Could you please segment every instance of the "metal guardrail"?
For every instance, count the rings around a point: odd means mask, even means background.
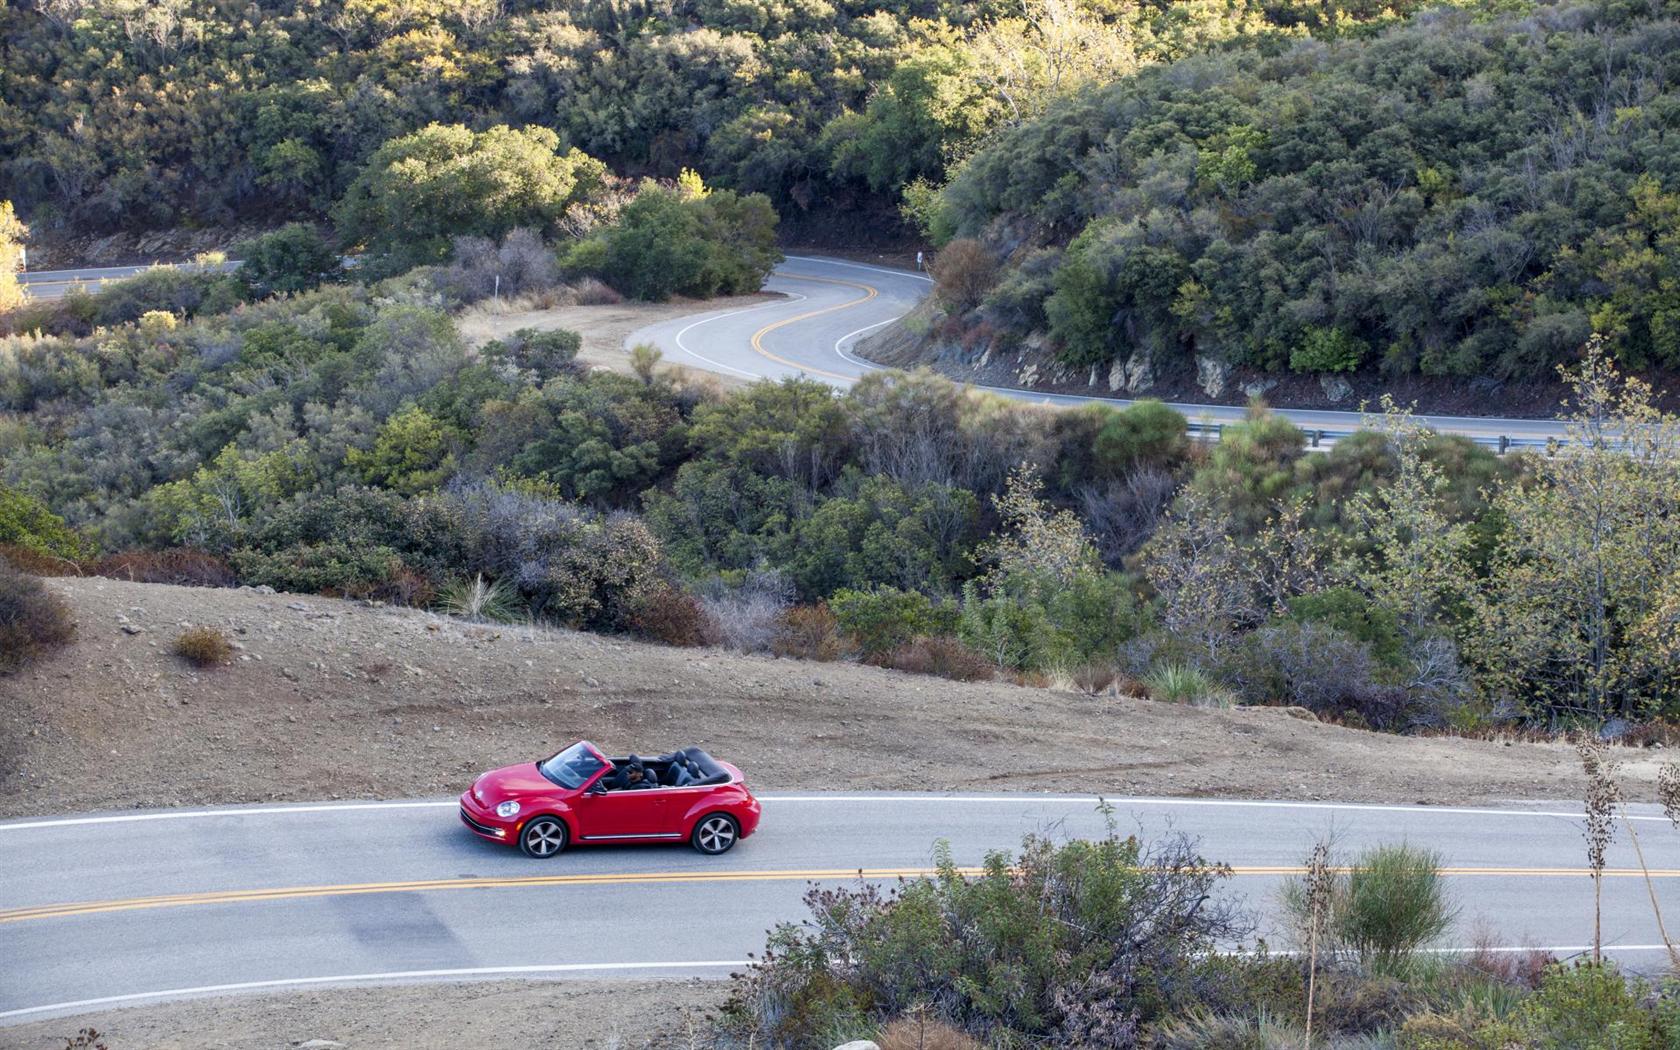
[[[1564,440],[1556,437],[1516,437],[1505,435],[1464,435],[1477,445],[1492,449],[1499,455],[1528,450],[1545,451]],[[1351,437],[1358,432],[1358,428],[1351,429],[1302,427],[1309,451],[1325,451],[1339,440]],[[1214,442],[1220,441],[1227,426],[1240,425],[1235,423],[1201,422],[1190,420],[1187,425],[1189,435],[1199,440]]]

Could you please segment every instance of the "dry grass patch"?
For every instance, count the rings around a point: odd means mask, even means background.
[[[178,656],[197,667],[206,668],[224,665],[231,660],[234,650],[232,640],[221,630],[205,626],[188,628],[175,640],[174,651]]]

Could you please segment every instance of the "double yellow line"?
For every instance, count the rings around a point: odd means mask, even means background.
[[[0,911],[0,924],[159,908],[395,893],[578,886],[795,881],[882,880],[925,877],[938,873],[934,868],[853,869],[837,869],[580,874],[507,878],[462,878],[219,891],[31,906]],[[1570,877],[1590,874],[1585,868],[1489,868],[1442,868],[1442,875],[1460,877]],[[1301,866],[1257,866],[1231,868],[1233,876],[1279,877],[1304,874]],[[1615,878],[1643,877],[1639,869],[1608,869],[1604,876]],[[1651,878],[1680,879],[1680,870],[1651,870]],[[964,876],[982,875],[984,868],[958,868],[957,873]]]
[[[856,376],[848,376],[786,359],[766,350],[763,345],[764,337],[776,330],[808,319],[863,304],[877,297],[880,290],[866,284],[838,279],[791,273],[780,273],[780,277],[854,288],[865,293],[861,297],[803,313],[774,322],[761,328],[751,336],[751,345],[754,351],[772,361],[794,369],[826,377],[850,382],[856,380]]]

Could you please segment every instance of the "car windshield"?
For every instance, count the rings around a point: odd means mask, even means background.
[[[586,744],[580,742],[539,764],[540,771],[547,779],[567,789],[576,789],[602,768],[603,764]]]

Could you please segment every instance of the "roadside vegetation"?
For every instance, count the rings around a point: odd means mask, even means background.
[[[1662,740],[1680,711],[1680,419],[1656,409],[1651,387],[1620,374],[1596,337],[1565,376],[1574,391],[1570,441],[1544,454],[1504,456],[1427,430],[1393,404],[1326,452],[1260,405],[1211,446],[1191,441],[1184,418],[1155,403],[1054,413],[977,394],[927,374],[875,373],[841,394],[813,381],[764,382],[727,394],[680,380],[643,348],[630,375],[580,369],[575,333],[525,330],[470,351],[454,330],[449,305],[495,293],[485,274],[523,274],[513,288],[578,295],[540,233],[514,228],[501,239],[460,237],[445,263],[193,312],[154,309],[159,299],[248,288],[244,274],[164,269],[52,307],[62,319],[105,310],[108,321],[5,338],[0,353],[0,543],[20,568],[205,585],[250,584],[438,608],[477,620],[537,619],[585,629],[823,660],[846,658],[966,680],[996,676],[1208,706],[1289,704],[1350,725],[1401,732],[1600,726]],[[278,231],[264,282],[317,271],[324,257],[298,229]],[[620,218],[649,201],[654,214],[714,206],[722,195],[688,179],[674,188],[646,187]],[[635,256],[605,244],[638,219],[576,242],[574,255]],[[727,282],[727,266],[700,249],[696,270]]]
[[[977,871],[962,871],[940,852],[938,874],[883,890],[870,886],[810,890],[807,920],[773,930],[761,960],[736,979],[712,1045],[822,1050],[872,1034],[882,1046],[976,1048],[1044,1045],[1169,1050],[1288,1050],[1309,1046],[1364,1050],[1666,1050],[1680,1046],[1680,986],[1626,975],[1609,962],[1556,960],[1539,951],[1512,953],[1493,943],[1443,954],[1430,951],[1453,926],[1452,905],[1433,855],[1403,846],[1372,848],[1314,888],[1310,876],[1285,884],[1285,913],[1302,922],[1300,951],[1270,950],[1223,884],[1229,870],[1198,856],[1193,842],[1177,837],[1150,844],[1111,834],[1102,840],[1060,842],[1030,837],[1018,852],[991,854]],[[1323,937],[1307,951],[1308,916],[1322,916]]]

